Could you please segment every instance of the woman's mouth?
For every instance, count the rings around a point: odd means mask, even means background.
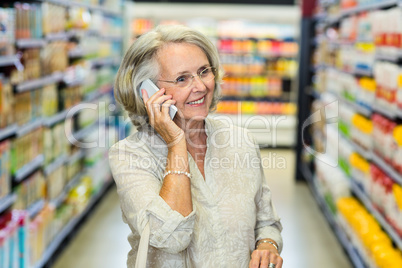
[[[187,104],[192,105],[202,104],[204,102],[205,98],[204,96],[203,98],[199,99],[199,100],[187,103]]]

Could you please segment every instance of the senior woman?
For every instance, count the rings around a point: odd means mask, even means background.
[[[128,237],[132,250],[128,253],[127,267],[134,267],[141,232],[149,221],[150,234],[147,267],[282,267],[282,259],[279,254],[282,248],[281,223],[275,211],[261,165],[259,150],[246,130],[235,126],[226,120],[211,119],[208,114],[215,109],[218,101],[222,76],[217,50],[207,37],[196,31],[183,26],[160,26],[143,35],[128,49],[117,75],[115,85],[115,96],[128,113],[138,132],[119,142],[110,149],[109,158],[112,171],[117,187],[124,221],[128,224],[132,232]],[[149,78],[161,89],[150,97],[140,86],[142,82]],[[169,115],[169,108],[173,104],[179,109],[173,121]],[[141,89],[143,101],[139,95]]]

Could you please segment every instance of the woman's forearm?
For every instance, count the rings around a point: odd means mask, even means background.
[[[193,210],[192,206],[191,191],[191,181],[186,175],[182,174],[169,174],[164,178],[162,186],[159,194],[166,202],[172,209],[178,212],[184,216],[188,216]],[[184,138],[183,140],[173,146],[169,147],[167,158],[166,171],[174,171],[189,172],[188,158],[187,153],[187,148],[186,143]]]

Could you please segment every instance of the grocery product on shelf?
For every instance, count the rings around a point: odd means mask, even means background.
[[[24,211],[13,210],[12,211],[0,216],[0,254],[0,264],[4,267],[27,267],[29,262],[29,253],[26,249],[27,242],[27,230],[26,226],[28,214]]]
[[[45,189],[45,184],[46,184],[44,175],[40,170],[30,175],[21,182],[21,183],[14,187],[13,192],[18,196],[13,206],[14,209],[26,210],[32,206],[36,202],[40,200],[44,200],[46,196]]]
[[[31,38],[42,38],[42,30],[41,19],[42,15],[41,4],[17,3],[14,5],[16,17],[15,22],[15,35],[16,39]]]
[[[398,79],[400,75],[400,69],[398,65],[393,63],[387,62],[380,62],[375,62],[374,69],[374,74],[376,81],[377,86],[375,92],[376,96],[375,103],[381,107],[395,113],[398,109],[396,100],[396,96],[398,88]]]
[[[352,127],[350,133],[350,139],[365,150],[372,150],[373,144],[372,135],[373,129],[373,125],[372,121],[359,114],[354,114],[351,121],[352,125]]]
[[[11,166],[11,170],[12,174],[16,174],[18,170],[22,168],[24,165],[28,164],[32,161],[38,156],[43,154],[43,128],[41,127],[23,136],[15,138],[12,142],[11,157],[12,157]]]
[[[13,44],[15,40],[15,10],[12,8],[0,8],[0,23],[2,26],[2,31],[0,31],[0,56],[4,56],[13,55],[15,50],[15,49]]]
[[[4,128],[10,125],[14,122],[13,105],[14,101],[14,97],[12,93],[12,88],[9,80],[4,77],[0,74],[0,128]]]
[[[389,119],[379,114],[374,114],[372,118],[373,118],[373,122],[374,130],[373,129],[374,152],[384,159],[388,163],[395,167],[399,166],[396,163],[398,154],[397,156],[396,154],[398,146],[396,141],[394,138],[394,130],[397,126],[400,127],[396,122]]]
[[[385,217],[395,229],[399,234],[402,238],[402,225],[400,219],[402,219],[402,211],[398,205],[400,198],[400,190],[401,186],[396,183],[379,168],[375,165],[371,165],[371,174],[372,180],[370,189],[368,190],[368,194],[376,207]]]
[[[292,103],[272,102],[264,101],[230,101],[223,100],[218,103],[217,113],[228,114],[240,114],[263,115],[294,115],[296,111],[296,104]]]
[[[11,149],[11,145],[10,140],[5,140],[0,142],[0,199],[4,198],[5,197],[10,193],[11,189],[11,175],[10,177],[11,171],[11,166],[10,161],[11,163],[11,157],[10,153]]]
[[[339,199],[350,196],[350,191],[347,177],[337,168],[330,167],[330,166],[323,162],[318,161],[314,164],[316,164],[316,177],[317,181],[316,186],[318,191],[323,197],[330,210],[335,215],[337,210],[336,204]]]

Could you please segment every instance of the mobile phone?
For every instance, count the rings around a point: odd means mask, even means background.
[[[156,93],[159,89],[150,79],[146,79],[148,80],[143,81],[140,87],[140,94],[141,98],[143,98],[141,90],[143,89],[146,90],[147,93],[149,98]],[[169,114],[172,120],[175,116],[177,112],[177,107],[173,105],[171,105],[169,109]]]

